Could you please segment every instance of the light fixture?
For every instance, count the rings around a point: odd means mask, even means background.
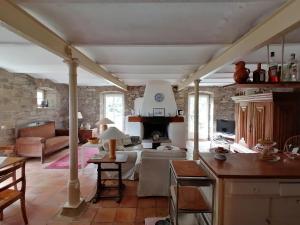
[[[103,140],[109,140],[109,158],[112,159],[116,159],[116,140],[119,139],[123,139],[125,136],[122,132],[115,127],[110,127],[101,134],[100,137]]]
[[[80,112],[79,111],[77,115],[78,119],[83,119],[82,113]]]
[[[106,129],[107,131],[108,126],[106,125],[110,124],[114,124],[114,122],[107,118],[103,118],[97,122],[96,125],[100,125],[102,126],[98,128],[103,128],[101,129],[103,133]]]

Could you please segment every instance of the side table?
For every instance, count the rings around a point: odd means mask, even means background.
[[[82,143],[86,143],[88,140],[89,139],[93,138],[92,137],[93,130],[91,129],[80,129],[78,130],[78,134],[79,142]]]
[[[92,163],[97,164],[98,168],[97,169],[97,188],[95,196],[92,198],[92,202],[95,203],[99,200],[102,199],[117,199],[117,202],[120,202],[122,198],[122,192],[125,187],[125,186],[122,181],[122,164],[127,162],[128,156],[128,155],[120,153],[116,153],[116,159],[110,159],[107,153],[103,158],[99,157],[99,158],[96,157],[89,160],[88,159],[88,163]],[[118,185],[114,186],[109,186],[102,183],[102,180],[101,175],[102,171],[113,171],[118,172]],[[113,196],[111,195],[104,195],[102,194],[103,190],[108,189],[114,189],[117,188],[118,190],[118,195]],[[117,168],[102,168],[101,165],[106,163],[115,164],[119,167]]]
[[[13,145],[8,145],[6,146],[0,146],[0,155],[5,156],[15,156],[16,154],[15,150],[15,146]]]

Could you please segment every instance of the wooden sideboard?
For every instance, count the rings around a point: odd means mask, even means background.
[[[300,92],[274,92],[272,93],[267,93],[244,96],[235,96],[231,98],[236,102],[235,110],[236,132],[236,142],[239,142],[243,138],[248,147],[252,148],[257,144],[259,139],[269,139],[275,141],[279,149],[283,149],[285,141],[291,136],[300,134]]]
[[[93,129],[78,129],[78,135],[79,143],[83,144],[89,141],[87,140],[90,139],[93,137]],[[56,135],[61,136],[69,136],[69,129],[56,129]]]

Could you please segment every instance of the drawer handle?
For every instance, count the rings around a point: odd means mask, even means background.
[[[266,220],[266,224],[270,225],[271,223],[270,219],[267,218]]]

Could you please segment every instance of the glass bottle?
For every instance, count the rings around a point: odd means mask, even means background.
[[[277,74],[277,78],[276,82],[280,82],[281,80],[282,67],[280,65],[278,68]]]
[[[270,55],[270,61],[268,73],[268,81],[272,83],[275,82],[276,82],[277,78],[277,70],[278,66],[276,62],[275,61],[275,52],[271,52]]]
[[[290,81],[297,81],[298,77],[298,65],[297,61],[295,57],[295,53],[292,53],[290,58],[289,69]]]
[[[253,73],[253,83],[263,83],[265,82],[265,78],[266,72],[264,69],[261,69],[261,63],[259,63],[257,64],[257,68]]]

